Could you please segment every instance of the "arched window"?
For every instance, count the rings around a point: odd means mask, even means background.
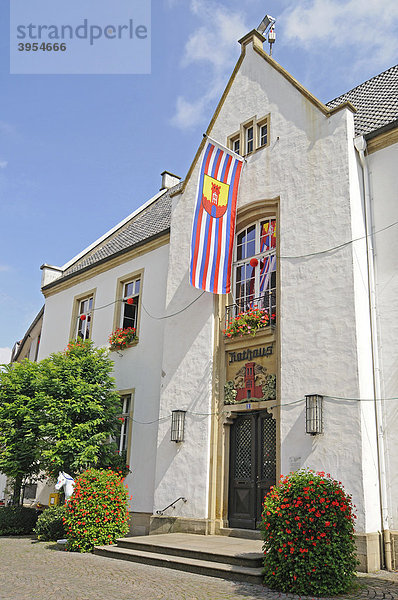
[[[261,220],[238,231],[236,239],[233,272],[233,285],[234,309],[227,316],[228,322],[238,313],[246,312],[250,309],[255,308],[265,309],[269,315],[271,323],[275,322],[276,304],[276,218],[272,217]]]

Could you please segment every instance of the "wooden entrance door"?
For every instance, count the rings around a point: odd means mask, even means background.
[[[276,421],[268,411],[249,412],[239,415],[231,426],[230,443],[230,468],[229,491],[229,526],[235,528],[256,529],[261,520],[262,506],[264,497],[272,485],[276,484]]]

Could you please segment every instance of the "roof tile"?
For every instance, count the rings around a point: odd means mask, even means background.
[[[346,101],[349,101],[356,107],[357,111],[354,116],[355,130],[356,135],[365,135],[389,124],[392,123],[398,119],[398,65],[396,65],[370,79],[342,95],[326,103],[329,108],[333,108]]]

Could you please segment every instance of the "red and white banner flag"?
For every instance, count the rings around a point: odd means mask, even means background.
[[[231,286],[231,275],[232,255],[235,231],[237,197],[240,176],[244,158],[219,145],[212,140],[208,139],[204,148],[199,177],[192,232],[190,272],[190,281],[193,286],[217,294],[225,294],[230,292]]]

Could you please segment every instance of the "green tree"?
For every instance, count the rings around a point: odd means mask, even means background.
[[[43,395],[39,390],[39,367],[35,362],[25,361],[8,365],[2,365],[0,372],[0,471],[13,480],[13,505],[19,505],[22,486],[25,480],[39,473],[40,467],[40,428],[42,424],[42,409],[44,401]]]
[[[70,343],[65,351],[53,354],[40,363],[40,389],[45,394],[46,400],[44,411],[45,415],[41,428],[41,437],[44,441],[41,459],[42,465],[51,476],[57,476],[59,470],[63,470],[75,476],[89,467],[103,468],[125,469],[123,458],[117,454],[116,444],[110,440],[116,438],[120,428],[118,416],[120,409],[120,397],[115,388],[114,380],[111,376],[113,362],[107,357],[107,350],[94,347],[91,341],[78,341]]]

